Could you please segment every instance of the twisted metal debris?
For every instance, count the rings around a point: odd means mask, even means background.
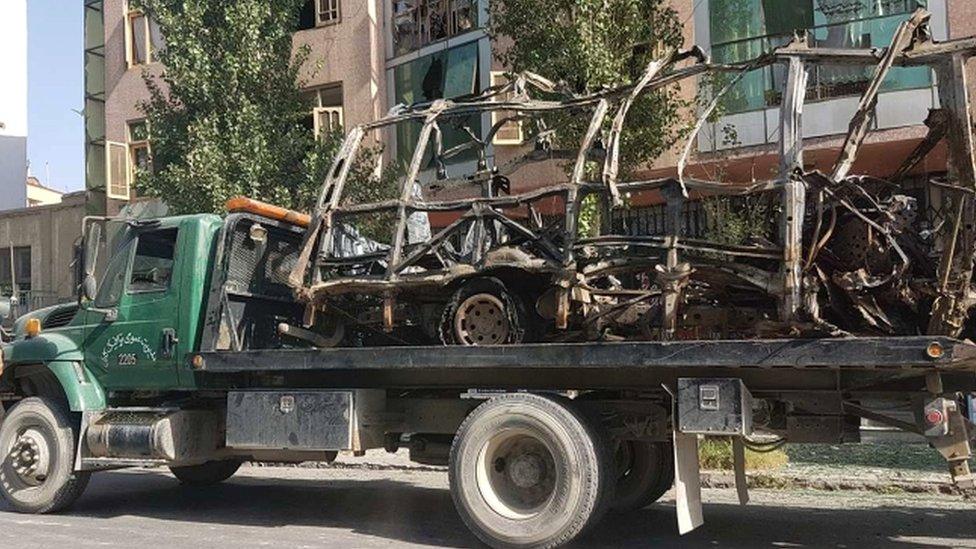
[[[976,38],[935,42],[929,34],[929,14],[921,9],[901,25],[888,48],[864,50],[811,47],[802,37],[746,64],[710,64],[699,49],[670,53],[650,63],[636,84],[584,96],[568,95],[556,84],[534,74],[521,75],[470,100],[438,101],[424,108],[395,107],[386,118],[351,129],[327,177],[289,282],[308,307],[307,318],[341,312],[348,323],[382,326],[388,333],[412,329],[435,337],[443,320],[438,312],[459,284],[477,277],[497,279],[520,297],[538,340],[742,338],[799,335],[839,336],[889,334],[965,335],[974,299],[972,277],[976,238],[976,171],[965,63],[976,51]],[[780,167],[777,177],[743,186],[693,178],[686,168],[697,137],[723,96],[746,72],[771,65],[784,66],[787,74],[780,115]],[[711,73],[731,73],[730,83],[704,108],[684,149],[675,179],[620,181],[620,142],[633,101],[681,81]],[[890,180],[850,174],[869,129],[883,81],[893,67],[929,66],[938,74],[940,107],[928,118],[929,134]],[[802,124],[808,69],[817,64],[875,67],[830,173],[804,170]],[[363,205],[346,201],[347,184],[376,184],[377,179],[349,181],[368,136],[388,135],[403,126],[414,127],[417,143],[395,197]],[[732,243],[687,232],[683,216],[690,204],[718,200],[763,203],[771,230]],[[943,139],[949,148],[946,178],[924,181],[923,192],[942,197],[941,208],[925,212],[901,184],[904,177]],[[510,195],[510,177],[531,163],[565,163],[564,180]],[[489,147],[497,132],[518,122],[528,129],[529,141],[507,162],[494,166]],[[640,231],[626,221],[631,203],[663,200],[663,231]],[[360,233],[361,220],[389,216],[389,239],[354,251],[338,243]],[[559,148],[563,140],[545,120],[559,113],[590,117],[576,149]],[[464,155],[473,156],[474,169],[460,177],[447,178],[448,160]],[[585,234],[579,225],[588,204],[596,204],[600,230]],[[479,189],[478,197],[436,199],[438,192],[468,186]],[[468,121],[490,114],[495,118],[483,140]],[[446,135],[452,131],[466,133],[468,140],[448,147]],[[448,220],[431,235],[428,215]]]

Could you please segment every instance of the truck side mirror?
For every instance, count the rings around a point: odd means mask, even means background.
[[[97,289],[97,283],[95,277],[95,272],[100,239],[101,237],[101,228],[100,224],[96,222],[89,225],[87,229],[83,245],[84,249],[82,276],[81,285],[84,297],[90,300],[94,300]]]

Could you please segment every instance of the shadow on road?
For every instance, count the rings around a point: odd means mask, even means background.
[[[199,490],[182,487],[171,476],[161,473],[136,474],[107,472],[94,476],[87,494],[66,514],[78,518],[105,519],[133,516],[187,523],[238,525],[271,529],[288,525],[338,528],[394,541],[428,545],[456,547],[478,546],[477,541],[466,529],[455,512],[448,490],[413,485],[407,472],[403,481],[383,480],[320,480],[238,477],[221,485]],[[610,516],[577,545],[581,547],[637,547],[660,546],[705,547],[824,547],[927,546],[926,537],[940,539],[943,544],[955,546],[976,543],[976,513],[972,509],[954,510],[899,507],[854,510],[767,506],[756,504],[745,507],[721,504],[705,505],[706,526],[681,539],[676,534],[673,504],[657,504],[638,512],[622,516]],[[0,502],[0,512],[10,509]]]

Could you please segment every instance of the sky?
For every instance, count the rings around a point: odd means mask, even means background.
[[[44,185],[62,191],[82,190],[84,186],[84,133],[82,112],[84,101],[83,68],[83,3],[78,1],[54,0],[28,0],[28,156],[31,174],[40,179]]]

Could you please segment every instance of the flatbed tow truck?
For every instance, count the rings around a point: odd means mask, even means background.
[[[732,438],[740,498],[745,503],[743,449],[804,442],[858,443],[860,420],[867,419],[923,436],[946,458],[952,478],[962,488],[974,487],[969,465],[975,432],[965,395],[976,391],[976,345],[954,335],[803,337],[520,342],[503,345],[363,344],[392,333],[381,328],[354,336],[309,317],[318,305],[296,298],[295,270],[310,259],[320,214],[312,218],[249,200],[235,200],[227,217],[205,214],[153,219],[87,220],[78,261],[79,302],[36,311],[17,320],[0,369],[0,493],[18,512],[46,513],[64,510],[81,495],[92,473],[121,467],[166,466],[185,485],[207,485],[229,479],[244,461],[294,462],[335,459],[337,453],[408,449],[412,461],[448,466],[451,493],[458,513],[475,535],[493,547],[556,547],[576,539],[608,512],[626,512],[646,506],[676,486],[678,529],[685,534],[703,523],[697,448],[702,435]],[[931,60],[938,52],[976,52],[976,40],[960,43],[928,44],[910,53]],[[388,329],[398,324],[401,311],[387,295],[375,320]],[[113,233],[108,261],[99,269],[97,259],[103,234]],[[810,49],[789,49],[785,60],[810,59]],[[915,422],[887,413],[898,406],[914,412]],[[861,56],[844,52],[856,62],[878,61],[879,52]],[[487,334],[467,329],[457,322],[455,335]],[[481,303],[504,305],[502,298],[484,298]],[[96,285],[95,270],[105,271]]]

